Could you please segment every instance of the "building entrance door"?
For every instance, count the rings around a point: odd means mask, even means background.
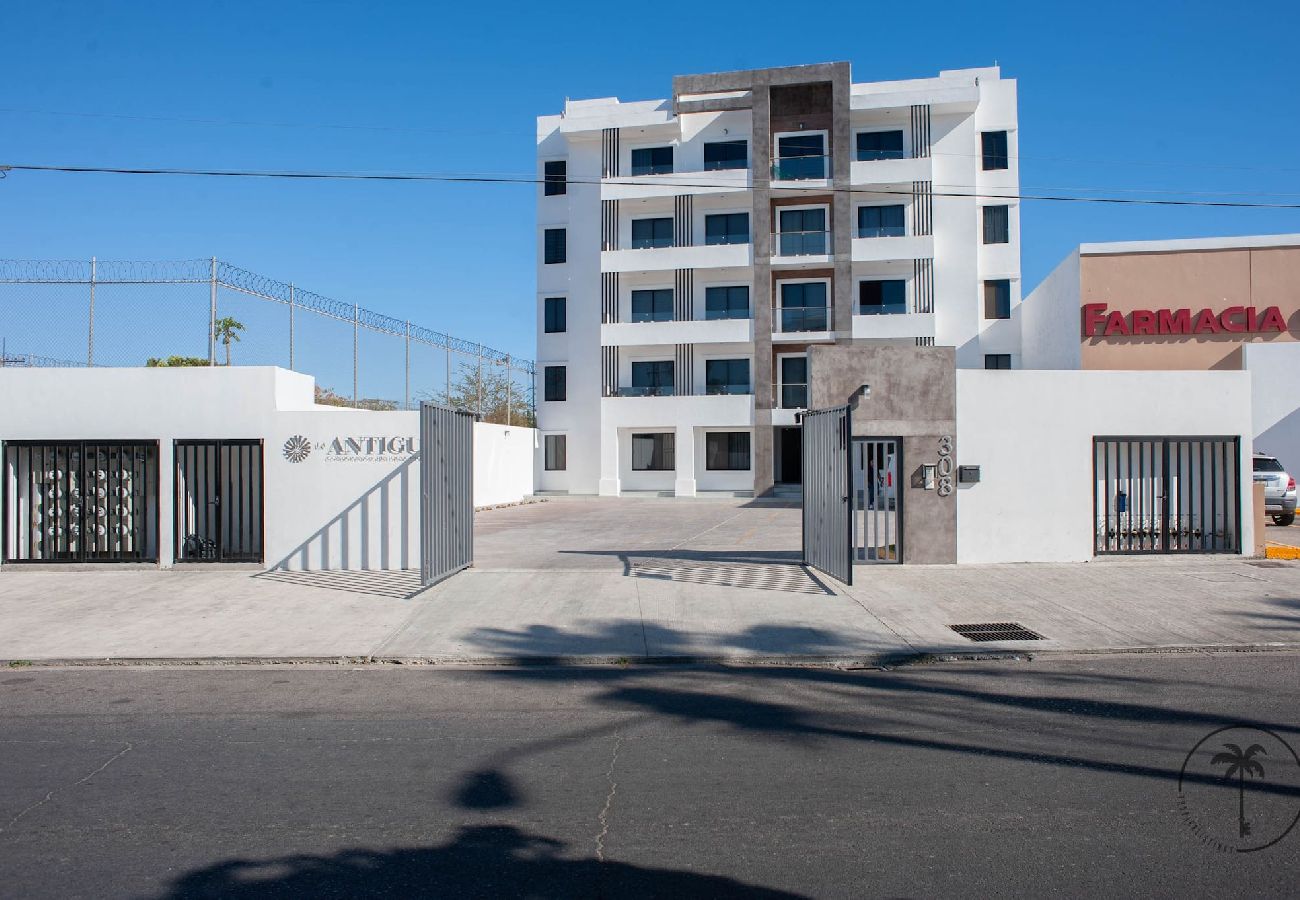
[[[175,442],[175,559],[180,562],[263,562],[263,448],[261,440],[183,440]]]
[[[901,492],[898,488],[898,474],[901,464],[901,441],[891,438],[854,438],[851,458],[853,489],[853,535],[854,561],[865,563],[897,563],[901,561]]]
[[[799,485],[802,481],[802,457],[803,433],[800,427],[779,427],[777,431],[777,452],[774,460],[776,468],[774,480],[778,484]]]

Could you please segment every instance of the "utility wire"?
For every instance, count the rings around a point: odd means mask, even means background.
[[[0,175],[10,171],[52,172],[57,173],[180,176],[232,178],[458,183],[473,184],[546,184],[546,178],[519,176],[495,176],[464,174],[330,172],[318,171],[274,171],[161,168],[141,168],[12,164],[0,164]],[[1157,199],[1128,197],[982,192],[973,188],[968,191],[930,191],[931,196],[939,197],[1161,206],[1300,210],[1300,203],[1271,203],[1218,200]],[[778,190],[799,191],[812,194],[883,195],[912,196],[914,191],[882,188],[839,188],[815,186],[783,186]],[[738,184],[725,182],[645,181],[620,178],[616,183],[620,185],[698,188],[736,188]],[[565,178],[565,185],[602,185],[602,179]],[[548,183],[559,183],[557,178]]]

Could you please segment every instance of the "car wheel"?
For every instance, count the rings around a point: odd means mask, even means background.
[[[1295,513],[1289,513],[1279,516],[1272,517],[1275,525],[1284,526],[1291,526],[1295,520]]]

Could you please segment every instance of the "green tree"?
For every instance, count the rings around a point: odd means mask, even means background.
[[[510,424],[535,428],[536,422],[531,404],[530,389],[525,373],[516,370],[508,373],[503,365],[484,363],[481,380],[477,363],[461,363],[452,384],[440,394],[424,393],[422,397],[456,408],[474,412],[479,412],[481,399],[482,421],[500,424]]]
[[[208,359],[204,358],[174,355],[164,358],[149,358],[146,362],[146,367],[205,367],[210,364]]]
[[[215,337],[225,346],[226,366],[231,366],[231,342],[239,342],[241,338],[239,332],[245,331],[245,326],[240,322],[232,317],[227,316],[216,320],[215,325]]]
[[[327,387],[323,387],[318,384],[315,388],[314,402],[319,405],[364,409],[374,411],[392,411],[397,409],[398,404],[392,401],[370,398],[361,398],[355,402],[336,393]]]
[[[1267,755],[1265,750],[1260,744],[1253,744],[1244,751],[1235,743],[1222,744],[1230,752],[1220,752],[1211,759],[1211,766],[1228,765],[1224,775],[1225,780],[1237,776],[1239,784],[1239,837],[1247,837],[1250,833],[1250,825],[1244,817],[1244,780],[1247,775],[1263,778],[1265,772],[1263,766],[1252,758],[1258,754]]]

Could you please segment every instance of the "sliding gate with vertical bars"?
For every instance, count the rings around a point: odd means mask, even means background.
[[[1100,554],[1237,553],[1241,550],[1240,507],[1240,446],[1238,437],[1174,437],[1110,436],[1094,438],[1094,491],[1095,553]]]
[[[853,570],[852,549],[851,446],[851,412],[848,405],[820,410],[811,410],[802,414],[803,561],[807,564],[846,584],[851,585]]]
[[[180,440],[175,442],[175,559],[179,562],[263,562],[264,501],[263,444],[261,440]]]
[[[471,565],[473,561],[473,414],[425,402],[420,407],[421,525],[421,581],[426,586],[434,584]]]
[[[867,563],[901,563],[901,493],[898,482],[902,441],[894,438],[854,438],[852,443],[853,487],[853,554],[855,561]]]

